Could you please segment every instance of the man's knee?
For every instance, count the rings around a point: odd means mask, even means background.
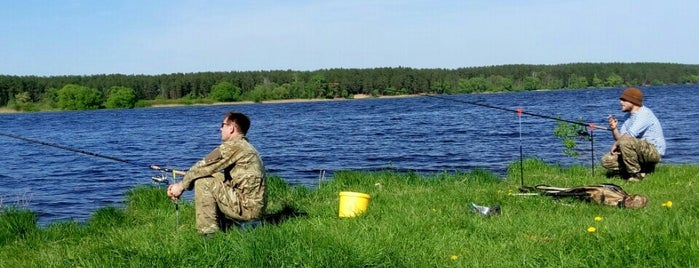
[[[194,187],[195,193],[197,192],[201,192],[212,193],[217,183],[219,183],[216,177],[204,177],[194,181]]]
[[[623,151],[623,149],[630,148],[635,148],[638,140],[634,138],[628,137],[623,138],[619,139],[618,143],[618,147]]]
[[[610,153],[608,153],[603,156],[601,160],[601,164],[604,168],[612,170],[618,170],[619,168],[618,157],[617,155],[613,155]]]

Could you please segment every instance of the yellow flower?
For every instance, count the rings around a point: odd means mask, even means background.
[[[594,219],[594,220],[600,222],[598,221],[602,221],[602,217],[600,216],[596,216]]]
[[[594,227],[590,227],[586,230],[590,233],[592,233],[596,232],[596,228]]]
[[[513,194],[513,190],[508,190],[508,195],[512,196]]]
[[[668,201],[664,203],[662,203],[662,206],[670,208],[671,206],[672,208],[672,201]]]
[[[458,259],[458,256],[456,255],[451,255],[450,259],[454,261]]]

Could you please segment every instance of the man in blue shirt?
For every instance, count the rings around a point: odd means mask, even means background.
[[[610,115],[608,119],[609,126],[612,131],[615,142],[612,146],[610,152],[606,154],[602,157],[602,165],[609,170],[618,171],[630,181],[641,181],[645,176],[645,174],[654,170],[656,164],[660,162],[661,158],[665,153],[666,146],[663,131],[660,122],[651,110],[643,105],[643,94],[638,88],[628,88],[620,95],[620,100],[621,110],[626,113],[624,117],[624,123],[618,128],[618,120]]]

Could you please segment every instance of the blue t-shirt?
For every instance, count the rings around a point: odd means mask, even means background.
[[[636,138],[646,140],[655,146],[660,155],[665,155],[666,145],[662,128],[659,121],[652,111],[644,106],[643,106],[634,113],[627,113],[624,118],[624,122],[620,129],[619,128],[621,134],[627,134]]]

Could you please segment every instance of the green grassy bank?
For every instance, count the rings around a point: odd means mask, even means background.
[[[270,178],[269,224],[247,230],[233,229],[209,238],[200,237],[194,229],[194,209],[190,202],[179,203],[179,223],[173,203],[167,199],[164,187],[140,186],[128,192],[126,209],[101,208],[85,223],[56,223],[43,228],[36,227],[36,218],[31,212],[5,207],[0,220],[0,267],[378,267],[698,267],[699,261],[699,165],[662,165],[642,182],[632,183],[615,178],[607,178],[599,168],[593,178],[588,167],[561,168],[530,159],[525,162],[525,184],[530,185],[579,186],[607,182],[616,183],[632,194],[643,194],[649,197],[648,207],[640,209],[625,209],[572,200],[555,200],[549,197],[516,195],[520,182],[519,164],[513,165],[506,179],[482,170],[458,174],[448,173],[427,176],[390,172],[340,172],[317,188],[289,187],[278,178]],[[367,211],[356,218],[338,218],[339,191],[355,191],[371,194],[371,200]],[[471,211],[468,206],[471,202],[483,205],[499,204],[503,209],[500,215],[484,217]]]

